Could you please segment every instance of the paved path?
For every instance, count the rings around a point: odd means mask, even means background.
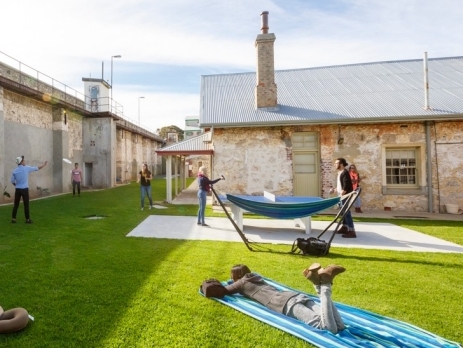
[[[440,239],[389,223],[377,223],[355,222],[357,239],[346,239],[336,235],[331,246],[340,247],[376,249],[423,252],[463,253],[463,247]],[[126,236],[133,237],[158,238],[196,240],[208,240],[242,242],[230,221],[226,218],[205,218],[209,228],[196,225],[196,217],[151,215]],[[296,238],[308,238],[302,228],[295,227],[294,220],[251,219],[244,218],[244,233],[248,239],[255,242],[292,245]],[[390,212],[372,211],[361,214],[353,213],[354,216],[383,218],[387,219],[408,218],[436,220],[463,220],[463,215],[419,213],[413,212]],[[184,190],[175,198],[173,204],[197,204],[197,185],[195,181],[190,187]],[[323,221],[312,221],[312,236],[317,236],[328,226],[329,222]],[[321,239],[327,240],[331,237],[332,229],[323,235]],[[326,212],[336,214],[336,210]],[[220,206],[213,208],[221,210]]]

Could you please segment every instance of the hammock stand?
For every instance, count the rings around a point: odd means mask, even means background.
[[[335,224],[336,224],[332,235],[327,244],[330,244],[339,228],[344,217],[347,213],[362,190],[360,188],[344,196],[313,201],[309,203],[295,202],[297,203],[285,202],[264,203],[246,200],[241,197],[227,194],[227,199],[241,208],[258,214],[273,218],[284,218],[289,219],[313,215],[330,207],[340,202],[340,200],[345,200],[345,202],[333,220],[316,238],[317,240]],[[250,241],[243,232],[230,215],[216,191],[211,184],[212,192],[248,249],[251,251],[262,251],[282,253],[294,253],[294,250],[287,252],[276,251],[264,246],[260,245],[261,243]]]

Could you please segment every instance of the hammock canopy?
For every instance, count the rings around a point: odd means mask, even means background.
[[[272,218],[281,219],[295,219],[313,215],[324,210],[331,208],[340,202],[340,197],[335,197],[327,199],[323,199],[318,197],[306,197],[284,196],[276,196],[274,201],[271,200],[264,196],[253,196],[226,194],[228,201],[247,211]]]

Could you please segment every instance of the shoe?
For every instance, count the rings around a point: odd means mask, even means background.
[[[315,285],[319,285],[320,283],[320,279],[318,275],[318,272],[321,267],[322,266],[318,263],[315,263],[303,271],[303,275]]]
[[[347,226],[343,226],[335,233],[338,234],[343,234],[348,233],[348,228]]]
[[[32,220],[30,219],[26,219],[26,222],[24,223],[28,224],[32,224]]]
[[[152,209],[152,205],[150,205],[149,208],[150,211]]]
[[[362,213],[364,212],[360,209],[362,208],[356,208],[359,210],[356,212],[360,213]]]
[[[12,219],[11,223],[16,223],[16,219]]]
[[[333,284],[333,281],[334,277],[341,273],[345,272],[346,269],[344,267],[337,265],[330,265],[323,269],[318,271],[318,275],[320,278],[320,284]]]
[[[198,225],[202,225],[199,221],[197,224]]]
[[[344,238],[356,238],[356,234],[355,231],[349,231],[341,236]]]
[[[144,210],[144,207],[142,207],[141,210]]]
[[[204,223],[202,223],[201,226],[205,226],[208,227],[210,226]]]

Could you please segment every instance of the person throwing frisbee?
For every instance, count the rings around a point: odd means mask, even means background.
[[[15,186],[15,194],[14,205],[12,215],[12,223],[16,223],[16,218],[17,212],[21,198],[21,196],[23,200],[25,216],[26,220],[26,224],[31,224],[32,220],[30,219],[29,204],[29,194],[28,181],[29,173],[40,170],[47,165],[47,160],[40,166],[26,166],[24,156],[20,156],[15,159],[18,166],[12,173],[11,179],[11,183]]]

